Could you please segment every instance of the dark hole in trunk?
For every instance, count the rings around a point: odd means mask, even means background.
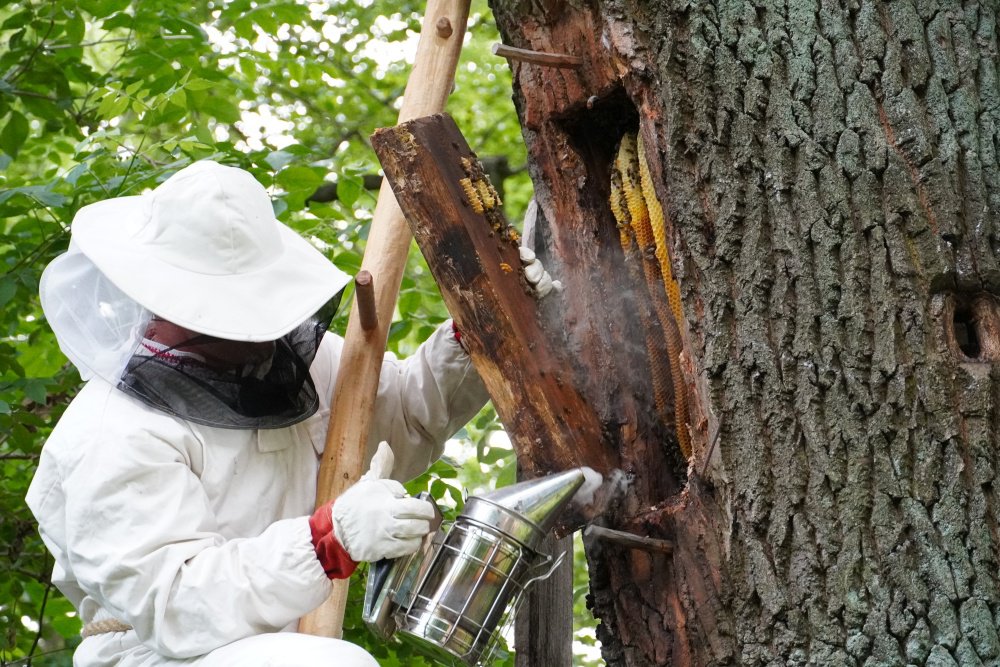
[[[972,294],[959,292],[952,295],[953,303],[950,337],[954,351],[960,360],[984,363],[995,363],[1000,361],[1000,302],[995,295],[987,292]]]
[[[954,316],[953,323],[955,338],[959,348],[964,355],[971,359],[978,359],[981,351],[974,314],[969,304],[957,304]]]
[[[639,125],[638,110],[622,88],[617,88],[587,105],[581,105],[576,111],[557,121],[575,149],[587,161],[589,174],[603,185],[603,193],[606,199],[611,168],[618,142],[626,132],[637,132]]]

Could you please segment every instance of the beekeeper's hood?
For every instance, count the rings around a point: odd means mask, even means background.
[[[325,306],[341,292],[350,279],[307,241],[275,219],[267,192],[247,171],[202,160],[178,172],[147,194],[110,199],[83,207],[73,218],[70,249],[52,262],[43,273],[40,290],[43,309],[61,347],[86,380],[96,375],[128,391],[128,376],[136,370],[137,353],[153,315],[197,333],[200,345],[210,340],[288,343],[297,359],[295,375],[302,375],[301,362],[308,366],[331,314]],[[305,417],[287,414],[263,420],[251,414],[247,423],[232,418],[216,419],[214,407],[208,417],[173,401],[139,395],[146,402],[194,421],[229,427],[278,427]],[[225,399],[238,413],[247,412],[239,400],[246,387]],[[277,359],[250,372],[260,381]],[[154,393],[170,395],[178,390],[172,386]],[[139,356],[140,365],[148,367],[149,354]],[[152,355],[159,363],[176,355]],[[297,406],[293,412],[304,412],[308,406]]]

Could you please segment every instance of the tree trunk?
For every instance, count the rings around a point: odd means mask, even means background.
[[[516,47],[583,58],[576,69],[513,59],[514,92],[544,225],[546,268],[567,285],[558,306],[546,309],[545,324],[565,335],[590,402],[602,417],[608,446],[633,480],[625,502],[603,519],[607,527],[674,541],[673,555],[588,539],[592,605],[608,665],[1000,665],[1000,501],[993,483],[1000,463],[1000,97],[997,2],[873,1],[826,2],[585,0],[492,0],[504,42]],[[656,344],[655,299],[620,240],[609,198],[612,165],[621,135],[639,132],[657,196],[663,207],[670,270],[680,285],[683,413],[664,411],[653,390]],[[686,471],[678,465],[678,430],[688,433],[693,450]]]

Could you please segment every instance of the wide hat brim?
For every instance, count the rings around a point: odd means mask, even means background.
[[[149,194],[109,199],[86,206],[77,212],[72,225],[72,234],[80,249],[117,288],[154,314],[190,330],[224,339],[253,342],[274,340],[289,332],[314,314],[350,281],[350,277],[334,265],[319,251],[290,228],[275,219],[283,247],[273,260],[257,270],[235,274],[208,274],[183,269],[161,259],[153,245],[141,239],[139,232],[149,214]]]

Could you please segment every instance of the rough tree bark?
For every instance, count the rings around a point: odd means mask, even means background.
[[[581,56],[577,70],[512,60],[514,91],[546,231],[547,267],[567,284],[560,306],[546,309],[546,325],[563,330],[593,403],[618,434],[605,442],[634,481],[621,508],[604,519],[610,527],[674,540],[673,556],[590,542],[591,600],[608,665],[1000,665],[1000,500],[995,482],[1000,464],[1000,91],[996,2],[877,1],[491,0],[504,41],[515,47]],[[683,372],[690,408],[687,423],[678,425],[653,406],[641,314],[648,300],[630,279],[608,203],[610,164],[622,133],[639,130],[665,214],[671,261],[682,295]],[[677,428],[689,428],[694,450],[686,470],[675,465]]]

